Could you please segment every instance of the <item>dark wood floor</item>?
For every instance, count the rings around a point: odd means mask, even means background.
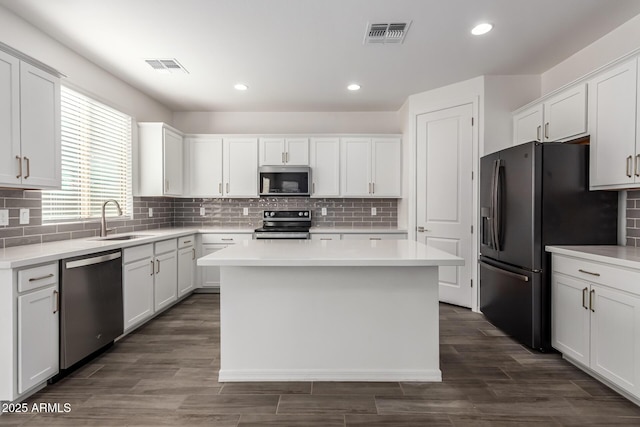
[[[640,425],[640,408],[599,383],[561,359],[558,354],[541,354],[530,351],[503,335],[479,315],[454,306],[441,305],[441,346],[443,383],[217,383],[219,352],[219,300],[217,295],[194,295],[119,342],[107,352],[66,378],[27,399],[28,404],[47,402],[71,404],[71,412],[64,414],[21,414],[0,416],[0,425],[57,426],[192,426],[197,425],[234,427],[263,426],[315,426],[319,427],[346,426],[501,426],[530,425],[551,426]]]

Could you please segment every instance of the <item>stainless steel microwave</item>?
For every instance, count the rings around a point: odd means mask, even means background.
[[[309,196],[311,185],[311,168],[303,166],[261,166],[258,171],[258,187],[260,196]]]

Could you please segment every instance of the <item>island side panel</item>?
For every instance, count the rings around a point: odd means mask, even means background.
[[[221,266],[221,365],[219,381],[440,381],[439,352],[438,267],[239,267]]]

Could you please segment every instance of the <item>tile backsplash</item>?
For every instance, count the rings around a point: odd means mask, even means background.
[[[626,222],[626,245],[631,246],[640,247],[640,190],[631,190],[627,192]]]
[[[313,226],[332,227],[359,227],[370,228],[381,227],[388,228],[397,226],[397,199],[343,199],[281,198],[229,199],[202,199],[198,198],[176,199],[161,197],[134,197],[133,210],[133,219],[123,220],[108,218],[107,225],[118,233],[138,231],[174,226],[211,226],[256,228],[261,225],[262,211],[269,209],[308,209],[312,211]],[[9,226],[0,226],[0,249],[16,246],[98,236],[100,228],[100,220],[54,224],[42,224],[42,204],[40,191],[4,189],[0,189],[0,209],[7,209],[9,213]],[[19,213],[21,208],[30,208],[30,220],[28,225],[19,225]],[[327,208],[327,216],[321,216],[322,207]],[[372,206],[378,211],[375,216],[370,215]],[[153,208],[153,217],[148,217],[148,208]],[[205,216],[200,215],[201,206],[205,208]],[[243,215],[244,207],[248,207],[248,215]]]

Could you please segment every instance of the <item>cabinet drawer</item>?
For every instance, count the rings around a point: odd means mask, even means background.
[[[185,248],[194,246],[195,242],[195,238],[194,234],[189,236],[185,236],[178,239],[178,248]]]
[[[311,234],[311,240],[325,240],[323,241],[330,240],[341,240],[341,235],[339,234]]]
[[[343,240],[399,240],[406,239],[407,235],[403,233],[390,233],[368,234],[359,234],[353,233],[355,234],[343,234],[342,237]]]
[[[231,244],[238,243],[239,241],[252,240],[253,237],[251,233],[244,234],[202,234],[202,243],[204,244],[208,243]]]
[[[167,240],[155,243],[154,252],[157,255],[169,252],[174,251],[177,249],[177,239],[170,239],[172,240]]]
[[[636,294],[640,294],[640,271],[627,269],[623,267],[610,265],[559,255],[553,255],[553,271],[559,273],[569,275],[590,282],[600,284]]]
[[[123,249],[123,263],[126,264],[147,258],[153,258],[153,244],[147,244],[145,245],[137,246],[129,248]]]
[[[18,271],[18,292],[25,292],[53,284],[58,283],[58,262],[48,264]]]

